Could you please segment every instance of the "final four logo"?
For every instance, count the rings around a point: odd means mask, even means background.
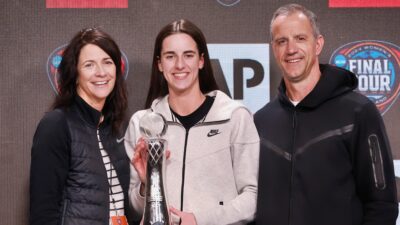
[[[348,70],[354,73],[358,76],[358,92],[359,92],[365,95],[374,102],[383,115],[393,104],[399,95],[400,87],[400,47],[388,42],[380,41],[358,41],[343,45],[334,52],[331,57],[330,63]]]
[[[62,58],[63,51],[64,51],[67,45],[62,45],[54,50],[50,55],[48,58],[47,63],[46,70],[47,68],[47,75],[52,86],[54,91],[57,93],[59,92],[58,82],[59,78],[58,68],[61,62]],[[123,52],[121,52],[121,56],[122,60],[121,64],[122,70],[122,74],[125,80],[127,77],[129,69],[129,65],[128,60],[126,56]]]

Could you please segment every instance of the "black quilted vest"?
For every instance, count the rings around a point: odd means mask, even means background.
[[[67,119],[67,124],[71,139],[70,167],[64,191],[63,201],[61,207],[61,225],[109,225],[109,186],[106,171],[100,151],[97,136],[97,125],[100,118],[100,113],[89,106],[81,99],[77,97],[76,102],[69,110],[64,111]],[[99,127],[99,133],[104,149],[108,152],[111,162],[115,169],[124,193],[125,205],[125,213],[130,221],[129,211],[128,196],[129,183],[130,175],[129,160],[126,154],[123,141],[117,142],[117,138],[111,134],[111,126],[107,118]]]

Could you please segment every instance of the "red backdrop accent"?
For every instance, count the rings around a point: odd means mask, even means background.
[[[128,0],[46,0],[46,8],[128,8]]]
[[[329,0],[329,7],[336,8],[334,7],[343,8],[348,8],[346,7],[355,8],[364,8],[383,7],[400,7],[400,0]]]

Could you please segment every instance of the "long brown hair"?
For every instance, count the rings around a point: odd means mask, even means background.
[[[81,49],[88,44],[92,44],[98,46],[110,56],[116,67],[116,80],[115,85],[112,91],[106,99],[102,112],[105,117],[110,117],[114,134],[120,134],[123,121],[124,121],[127,107],[127,93],[124,79],[122,75],[121,58],[121,53],[119,48],[113,39],[105,32],[99,28],[88,28],[80,31],[73,37],[64,51],[62,56],[62,60],[58,69],[59,75],[59,92],[52,105],[52,109],[59,108],[69,108],[77,95],[77,87],[76,83],[79,75],[77,69],[77,65]]]
[[[214,90],[218,90],[219,88],[214,77],[206,42],[206,40],[202,32],[196,25],[189,21],[184,19],[180,19],[169,24],[162,28],[156,38],[155,43],[152,66],[151,78],[150,85],[145,105],[145,108],[149,108],[151,105],[153,100],[159,97],[164,96],[168,94],[168,87],[167,82],[162,74],[159,70],[158,66],[158,62],[161,53],[163,40],[167,37],[173,34],[179,33],[183,33],[187,34],[193,38],[197,45],[198,50],[200,55],[203,55],[204,59],[204,66],[199,72],[199,79],[200,89],[202,93],[206,93]]]

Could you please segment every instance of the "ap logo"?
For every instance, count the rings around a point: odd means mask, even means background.
[[[207,44],[214,71],[217,77],[221,72],[225,79],[226,85],[231,97],[236,100],[240,101],[250,109],[254,113],[268,102],[270,98],[269,93],[270,93],[269,56],[269,44]]]

